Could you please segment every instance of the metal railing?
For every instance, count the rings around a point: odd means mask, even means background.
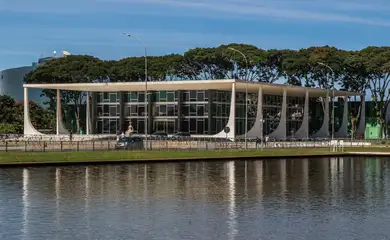
[[[145,149],[145,141],[141,139],[141,144],[137,144],[137,147],[127,148],[117,147],[117,137],[113,136],[107,137],[102,136],[101,138],[91,139],[84,139],[78,137],[71,141],[65,138],[63,139],[59,138],[47,139],[37,137],[35,138],[13,138],[0,140],[0,151],[10,152],[14,151],[25,152],[55,152],[78,151],[106,151],[119,149],[140,150]],[[220,150],[227,149],[231,150],[236,149],[245,149],[245,142],[241,139],[235,141],[231,141],[226,139],[204,138],[148,138],[147,145],[147,149],[152,150],[170,150],[174,151],[181,150]],[[327,139],[315,140],[302,140],[296,141],[290,140],[282,141],[270,140],[266,142],[252,139],[247,141],[247,149],[280,148],[330,148],[335,145],[338,147],[363,147],[378,146],[368,141],[352,141],[347,139],[337,140],[333,142]],[[380,145],[385,147],[387,145]]]

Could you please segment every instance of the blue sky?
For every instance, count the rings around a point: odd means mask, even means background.
[[[148,46],[149,55],[161,55],[169,53],[181,53],[190,48],[216,46],[233,42],[253,44],[262,48],[288,48],[297,49],[315,45],[330,45],[346,49],[359,49],[371,45],[387,45],[390,38],[390,0],[329,0],[325,1],[313,0],[76,0],[59,1],[55,0],[0,0],[0,69],[28,65],[42,55],[51,55],[53,50],[66,50],[75,54],[88,54],[97,56],[103,59],[118,59],[133,55],[142,55],[144,49],[137,41],[123,36],[121,32],[130,32],[142,39]]]

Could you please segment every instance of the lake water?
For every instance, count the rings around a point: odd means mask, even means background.
[[[369,158],[324,158],[322,159],[310,159],[181,163],[141,164],[128,165],[28,168],[0,169],[0,239],[133,239],[194,239],[198,240],[215,239],[354,239],[390,239],[390,176],[389,159]]]

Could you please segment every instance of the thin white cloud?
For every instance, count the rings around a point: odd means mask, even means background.
[[[380,0],[373,0],[369,1],[363,0],[280,0],[84,0],[80,1],[76,0],[68,0],[64,2],[45,0],[34,1],[18,0],[0,0],[0,11],[13,12],[43,13],[54,14],[73,14],[98,13],[119,13],[135,15],[166,15],[183,17],[183,15],[215,18],[252,18],[269,18],[303,20],[333,22],[340,22],[371,25],[386,26],[390,26],[390,18],[381,19],[375,18],[376,13],[382,13],[385,17],[390,8],[390,1]],[[165,9],[160,10],[161,6]],[[145,8],[136,8],[142,6]]]
[[[148,4],[156,7],[157,4],[161,6],[167,6],[177,8],[190,9],[204,14],[204,11],[222,14],[242,15],[240,17],[265,17],[304,20],[310,20],[334,22],[340,22],[375,25],[382,26],[390,26],[390,19],[376,19],[372,17],[360,17],[358,13],[366,9],[373,11],[378,11],[389,8],[389,3],[383,5],[367,4],[359,2],[349,2],[339,3],[335,1],[322,2],[318,1],[276,1],[268,0],[256,1],[226,0],[228,1],[216,0],[189,0],[185,1],[175,0],[95,0],[99,2],[105,2],[127,4]],[[358,11],[354,14],[352,13],[348,15],[346,11],[339,13],[345,9]]]

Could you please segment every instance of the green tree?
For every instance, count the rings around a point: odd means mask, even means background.
[[[376,116],[379,122],[380,126],[380,137],[383,138],[383,132],[385,124],[387,107],[388,107],[390,100],[389,88],[390,80],[390,47],[368,47],[360,51],[364,60],[365,58],[364,64],[366,68],[368,76],[368,82],[367,87],[370,93],[375,106]]]
[[[21,133],[20,128],[20,126],[16,124],[8,123],[0,123],[0,134],[19,134]]]
[[[234,69],[232,64],[229,60],[223,53],[224,48],[194,48],[196,49],[191,49],[184,53],[183,61],[180,67],[184,74],[183,73],[182,79],[200,80],[201,79],[226,79],[233,78],[232,73]]]
[[[0,112],[0,123],[13,123],[18,117],[18,112],[15,111],[15,102],[13,98],[7,95],[0,95],[0,107],[1,105]]]
[[[108,79],[109,73],[110,73],[107,68],[107,64],[95,57],[82,55],[73,55],[60,58],[54,59],[47,62],[28,74],[25,79],[26,84],[27,83],[90,83],[99,80],[99,81]],[[66,109],[67,104],[71,104],[75,106],[74,116],[75,115],[77,131],[79,132],[81,127],[80,124],[80,107],[85,102],[86,92],[68,91],[61,91],[61,102]],[[56,93],[52,90],[45,90],[42,94],[49,99],[49,103],[51,110],[55,109],[56,101]]]
[[[355,92],[364,95],[368,87],[369,81],[369,77],[364,58],[360,51],[343,51],[343,56],[344,60],[343,64],[343,70],[341,76],[340,83],[343,90]],[[355,134],[357,129],[357,124],[361,111],[363,103],[359,105],[358,109],[352,109],[350,112],[351,134],[351,139],[355,138]],[[356,95],[355,100],[356,102]]]

